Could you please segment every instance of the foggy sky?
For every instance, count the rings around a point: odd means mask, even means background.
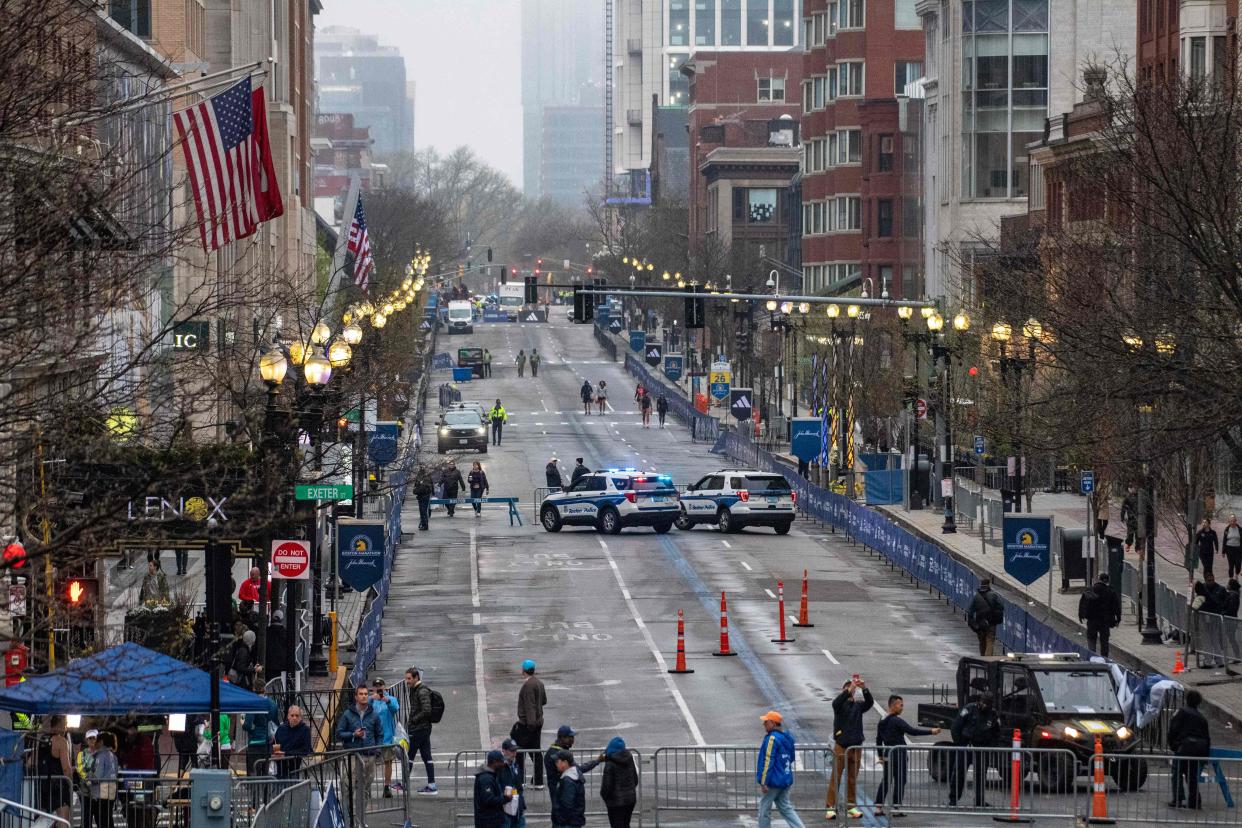
[[[520,93],[520,47],[521,25],[519,0],[323,0],[324,11],[316,17],[316,26],[342,25],[379,35],[381,42],[399,48],[406,60],[407,79],[416,81],[415,110],[415,144],[418,149],[433,146],[445,153],[465,143],[482,158],[508,175],[516,187],[522,184],[522,129]]]

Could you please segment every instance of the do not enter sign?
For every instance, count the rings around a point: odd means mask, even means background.
[[[310,578],[310,545],[308,541],[296,540],[274,540],[272,544],[271,554],[272,574],[273,578],[304,580]]]

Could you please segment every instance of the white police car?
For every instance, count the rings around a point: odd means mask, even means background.
[[[540,504],[540,521],[547,532],[558,532],[564,526],[591,526],[605,534],[618,534],[624,527],[649,526],[659,533],[669,532],[679,514],[678,493],[670,476],[628,469],[598,470],[583,476],[566,491],[550,493]]]
[[[705,476],[687,488],[680,497],[680,513],[675,524],[679,529],[688,530],[701,523],[713,523],[723,532],[736,532],[747,526],[770,526],[779,534],[788,534],[796,514],[796,495],[785,478],[779,474],[740,469],[726,469]]]

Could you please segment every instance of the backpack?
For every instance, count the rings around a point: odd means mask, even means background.
[[[1089,588],[1081,594],[1078,606],[1078,615],[1080,619],[1086,619],[1091,620],[1093,617],[1093,610],[1097,595],[1094,590]]]
[[[430,721],[433,723],[438,723],[442,720],[445,710],[445,704],[443,696],[436,690],[428,688],[429,693],[430,713]]]

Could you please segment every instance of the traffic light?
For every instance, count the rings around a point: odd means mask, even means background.
[[[594,315],[594,309],[593,294],[586,292],[583,287],[579,285],[573,286],[574,298],[574,317],[573,321],[576,323],[583,323],[591,321]]]
[[[704,329],[705,319],[704,300],[699,298],[687,297],[684,300],[685,329]],[[698,286],[692,286],[691,292],[698,293]]]
[[[98,598],[98,579],[92,577],[76,576],[62,578],[57,589],[58,599],[65,610],[69,612],[86,614],[93,612]]]
[[[26,566],[26,552],[23,545],[17,541],[7,544],[3,552],[3,563],[11,569],[20,569]]]
[[[507,284],[508,270],[506,266],[502,266],[500,273],[500,284]]]
[[[527,304],[534,304],[538,303],[537,277],[533,276],[524,277],[525,292],[524,295],[524,302]]]

